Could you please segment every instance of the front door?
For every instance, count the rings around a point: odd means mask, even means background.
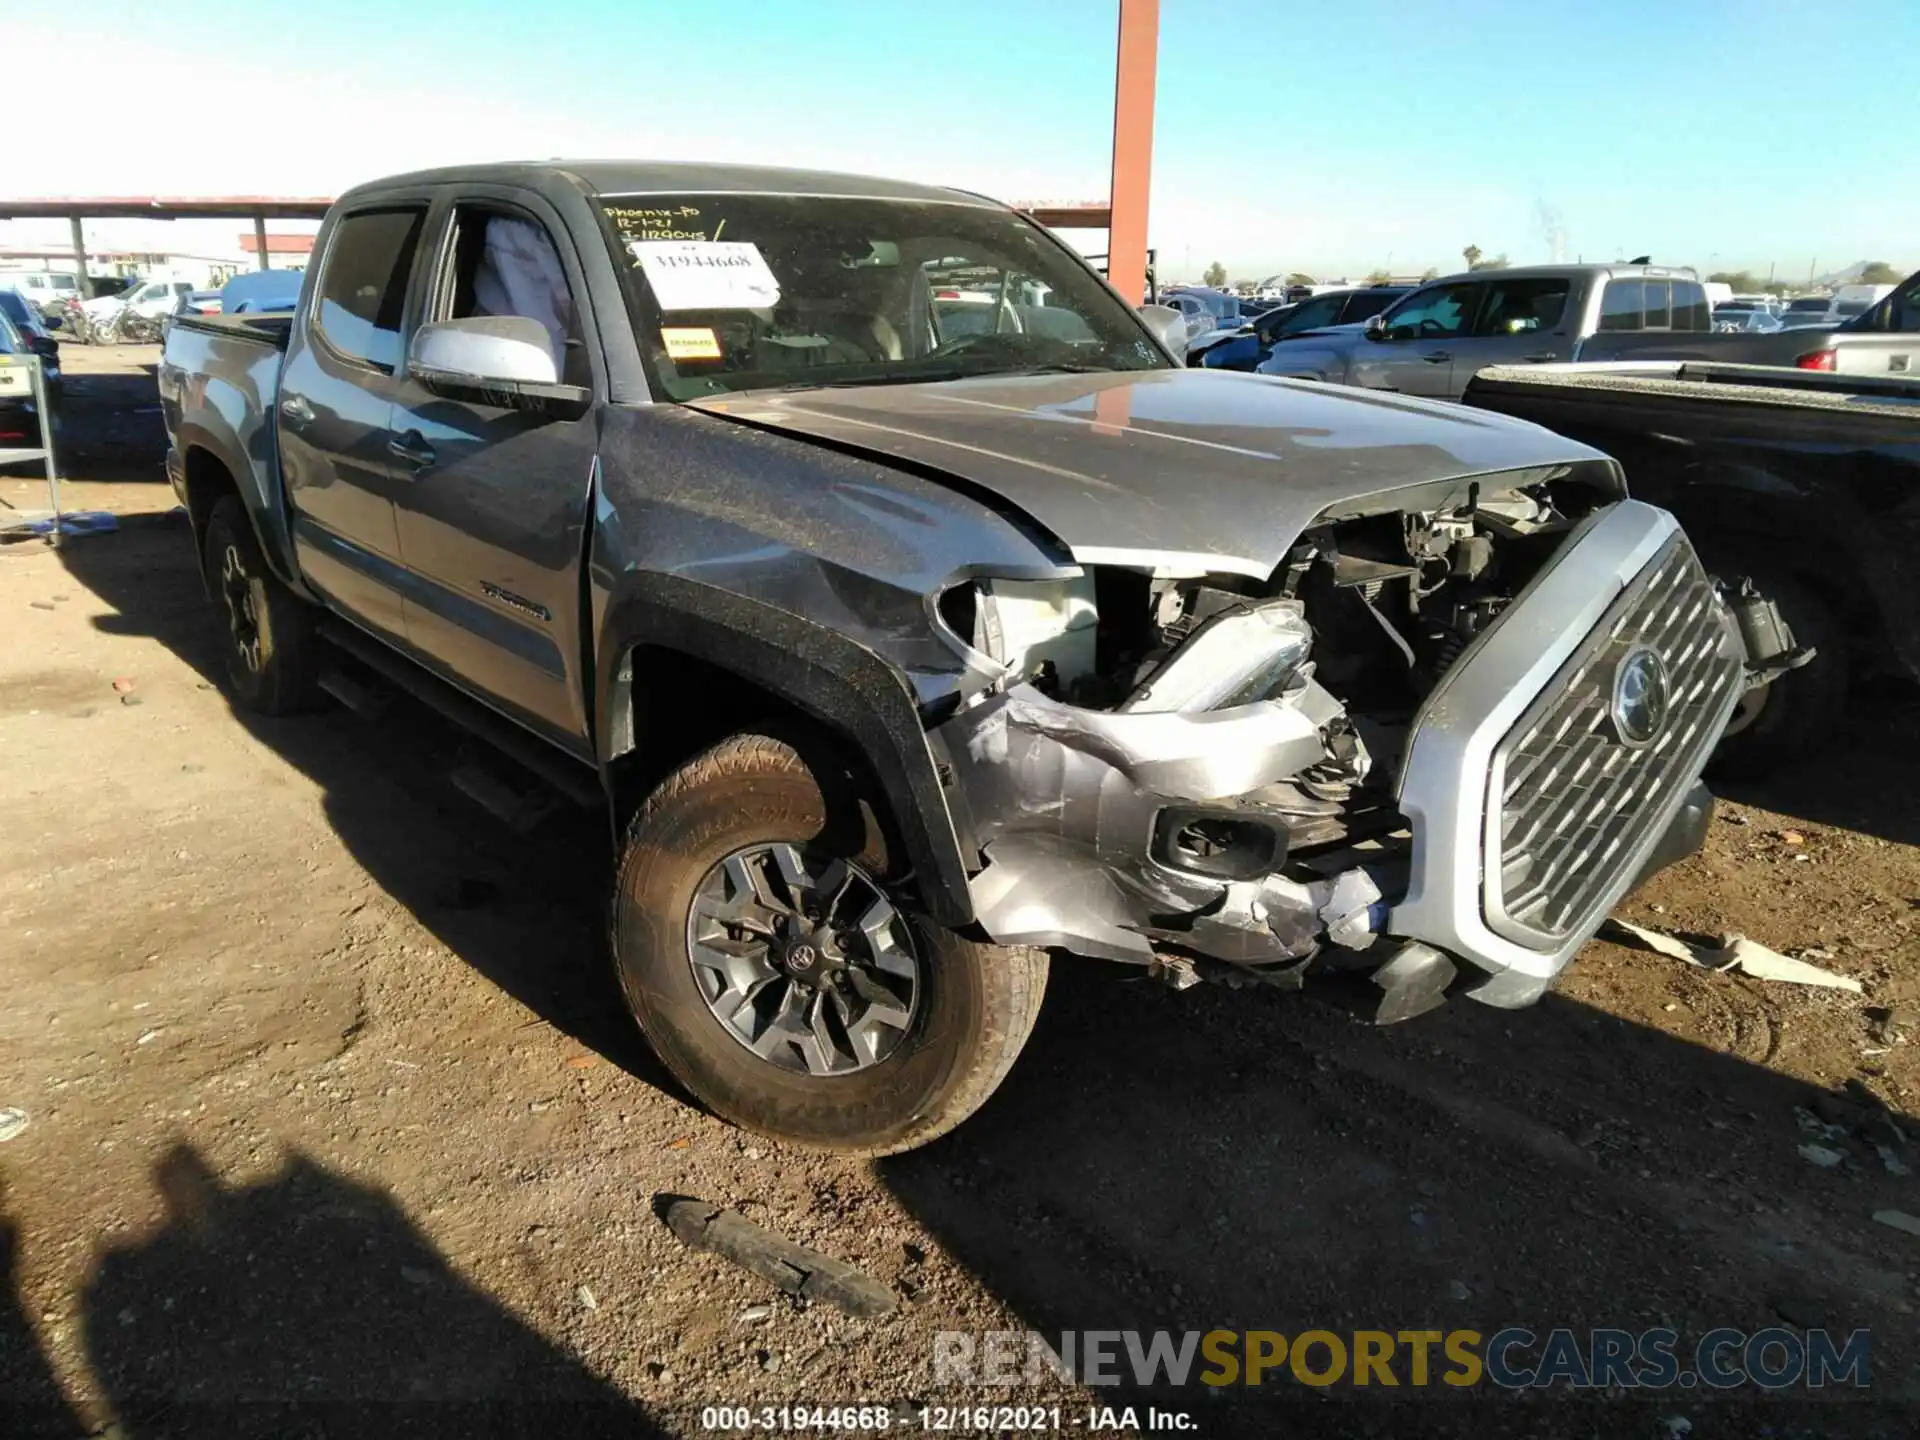
[[[587,754],[580,577],[597,438],[595,414],[569,419],[447,398],[403,377],[393,416],[399,542],[408,570],[407,629],[413,648],[444,673],[578,753]],[[546,327],[562,382],[597,388],[588,342],[592,326],[573,298],[585,294],[584,278],[563,226],[532,196],[486,199],[464,195],[448,212],[433,274],[426,278],[420,323],[485,315],[523,315]]]
[[[332,231],[310,313],[294,332],[280,381],[276,428],[300,574],[346,613],[394,639],[405,637],[401,590],[404,576],[394,512],[390,426],[408,281],[418,252],[426,215],[424,204],[389,206],[348,214]]]
[[[1448,344],[1452,357],[1447,398],[1459,398],[1476,371],[1494,365],[1541,363],[1571,359],[1573,341],[1567,330],[1571,283],[1565,276],[1492,280],[1469,332]]]
[[[1436,398],[1452,398],[1455,348],[1469,333],[1486,285],[1476,281],[1434,285],[1414,292],[1383,314],[1382,329],[1357,341],[1348,376],[1350,384]]]

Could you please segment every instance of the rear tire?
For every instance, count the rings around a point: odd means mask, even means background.
[[[1809,757],[1829,739],[1843,712],[1850,672],[1847,637],[1843,624],[1825,600],[1787,571],[1730,560],[1713,571],[1732,584],[1750,576],[1757,591],[1776,605],[1798,646],[1811,646],[1818,652],[1809,663],[1744,696],[1710,764],[1710,774],[1721,779],[1757,779]]]
[[[660,1059],[693,1096],[724,1120],[781,1140],[848,1153],[879,1156],[915,1148],[954,1128],[985,1102],[1009,1072],[1035,1023],[1049,968],[1045,951],[967,941],[913,913],[895,883],[882,836],[844,770],[770,735],[741,733],[695,758],[661,783],[628,828],[611,909],[612,948],[618,977],[634,1017]],[[852,966],[864,925],[898,901],[886,944],[891,960],[858,981],[844,970],[814,985],[797,979],[795,921],[749,900],[753,926],[772,916],[765,942],[745,928],[724,930],[722,954],[739,950],[754,967],[738,984],[759,998],[738,1006],[713,969],[714,876],[767,850],[835,876],[854,874],[840,890],[871,906],[836,931],[829,922],[845,908],[825,904],[826,920],[801,936],[829,936],[823,950]],[[799,1010],[843,1040],[854,1031],[825,1019],[829,1001],[873,996],[875,978],[896,987],[899,1020],[879,1040],[847,1046],[838,1074],[814,1062],[832,1047],[804,1050],[770,1034],[776,1022],[759,1025],[770,1059],[750,1046],[760,1013],[792,991]],[[739,896],[761,894],[728,880],[723,910],[736,914]],[[794,908],[817,917],[823,908],[817,900]],[[775,869],[772,890],[790,893]]]
[[[316,646],[312,611],[269,570],[243,507],[237,497],[227,496],[215,503],[206,527],[203,550],[203,574],[226,623],[222,649],[232,693],[243,707],[264,715],[283,715],[310,708],[318,699]]]

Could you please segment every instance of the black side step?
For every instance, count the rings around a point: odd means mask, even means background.
[[[489,744],[576,804],[588,808],[602,807],[607,800],[594,772],[418,666],[346,622],[327,617],[318,624],[319,635],[383,678]]]

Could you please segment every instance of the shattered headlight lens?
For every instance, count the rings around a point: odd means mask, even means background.
[[[1097,622],[1094,580],[1090,573],[1069,579],[1036,581],[984,579],[948,591],[941,597],[940,612],[950,628],[978,652],[1005,666],[1012,680],[1029,680],[1048,667],[1063,686],[1094,670]]]
[[[1286,684],[1311,651],[1312,632],[1297,601],[1281,600],[1229,610],[1212,618],[1196,632],[1118,708],[1127,712],[1199,712],[1226,709],[1267,699]]]

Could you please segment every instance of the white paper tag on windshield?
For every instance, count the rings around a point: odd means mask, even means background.
[[[628,248],[644,272],[663,311],[771,308],[780,302],[779,284],[756,245],[750,242],[691,240],[687,241],[630,241]]]

